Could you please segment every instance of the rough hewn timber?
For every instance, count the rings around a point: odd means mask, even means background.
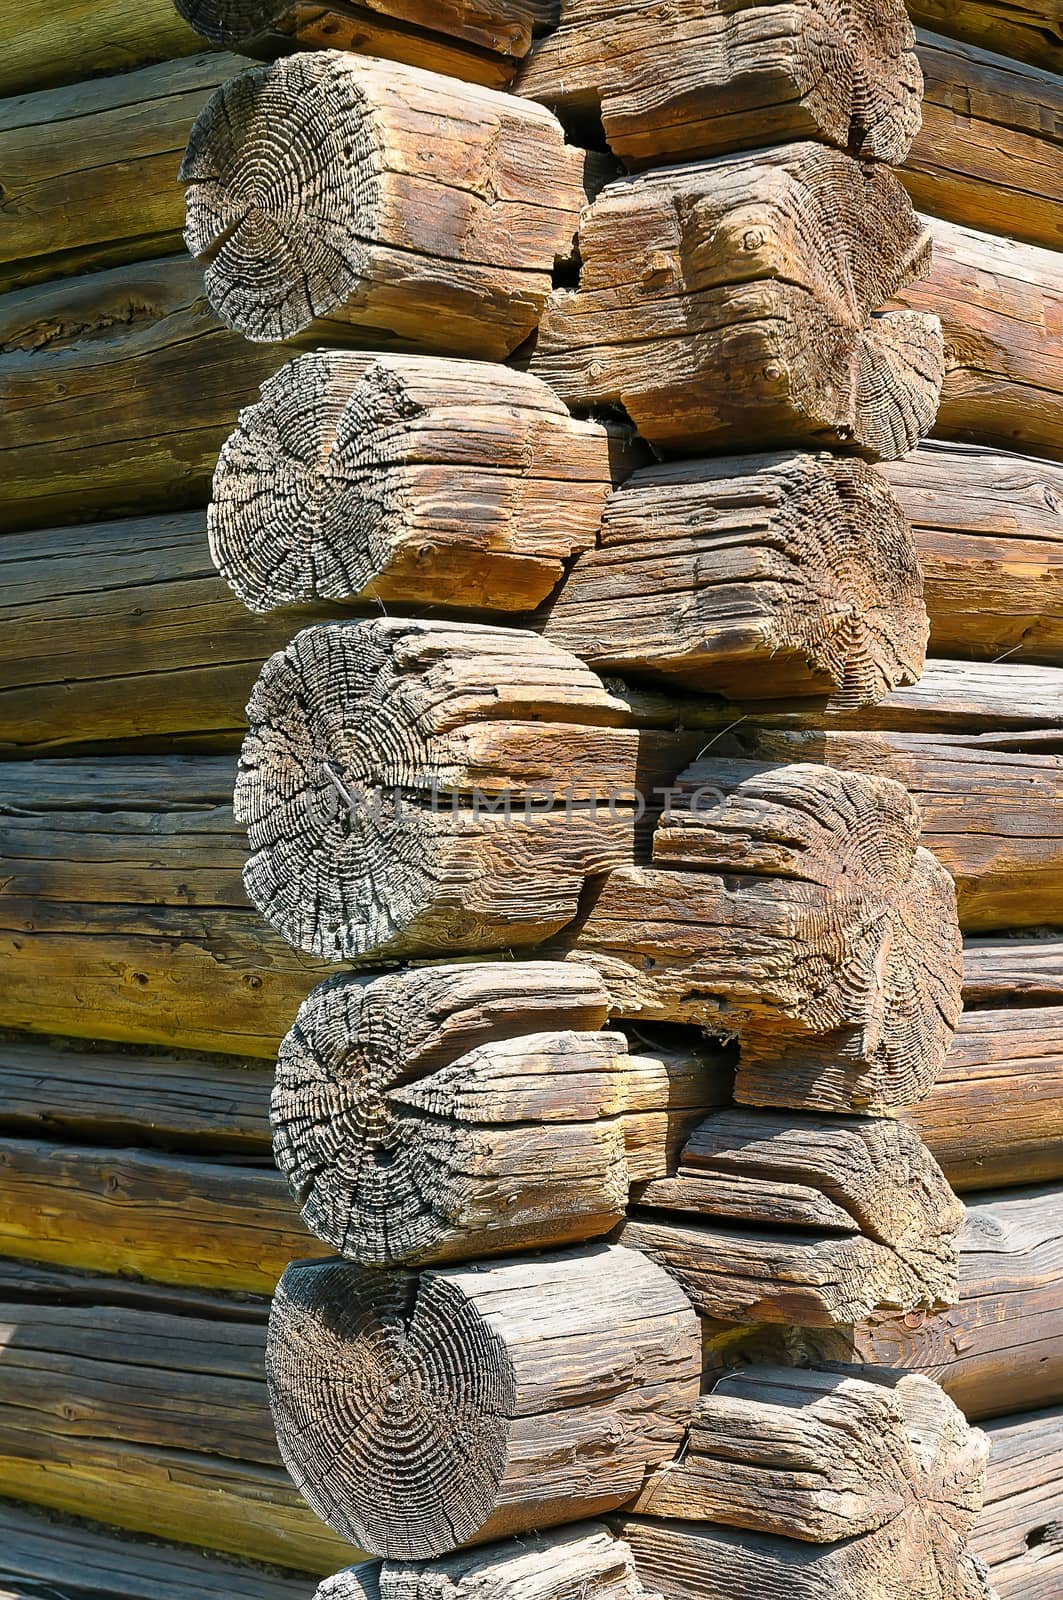
[[[984,1506],[974,1531],[972,1546],[988,1566],[999,1600],[1053,1600],[1063,1584],[1063,1406],[1019,1415],[986,1424],[991,1451]]]
[[[1043,930],[1037,935],[971,939],[965,942],[964,955],[965,977],[965,1005],[984,1010],[1010,1005],[1051,1006],[1063,1003],[1063,939],[1052,930]]]
[[[847,706],[873,703],[898,684],[917,681],[923,668],[928,625],[911,529],[883,479],[857,458],[791,453],[734,457],[642,468],[606,501],[598,545],[579,556],[547,612],[544,635],[602,671],[657,678],[738,700],[831,694]]]
[[[516,1259],[484,1267],[429,1269],[418,1273],[364,1269],[345,1262],[293,1263],[275,1294],[267,1351],[267,1374],[280,1451],[305,1499],[335,1530],[378,1555],[419,1559],[447,1552],[465,1542],[530,1531],[613,1509],[632,1497],[649,1469],[669,1460],[680,1442],[700,1387],[700,1345],[696,1317],[676,1284],[637,1252],[592,1245],[569,1253]]]
[[[988,50],[1051,70],[1058,69],[1063,40],[1063,17],[1057,0],[911,0],[908,10],[916,22]]]
[[[552,293],[531,356],[532,368],[575,407],[622,403],[644,437],[666,453],[683,455],[795,443],[844,444],[872,458],[893,458],[910,449],[934,421],[942,372],[940,332],[932,316],[871,314],[928,268],[928,236],[893,173],[818,145],[800,144],[641,174],[609,184],[582,219],[580,287]]]
[[[1063,253],[1005,239],[937,219],[925,218],[934,243],[932,274],[897,295],[896,305],[939,316],[945,339],[945,375],[935,431],[939,437],[984,444],[1057,460],[1063,459],[1063,344],[1058,335],[1063,322]]]
[[[6,490],[0,529],[32,528],[66,521],[206,504],[219,448],[259,384],[289,354],[271,346],[255,346],[225,329],[206,303],[200,268],[175,256],[9,293],[0,299],[0,406],[6,415],[0,462]]]
[[[559,29],[537,46],[521,72],[517,88],[575,121],[600,113],[610,147],[632,165],[664,164],[801,138],[824,140],[873,160],[901,161],[919,124],[921,80],[911,25],[900,0],[886,0],[872,8],[842,0],[821,0],[808,6],[723,0],[679,0],[663,13],[632,0],[566,0]]]
[[[27,7],[22,0],[0,0],[0,35],[4,40],[3,58],[0,62],[0,96],[6,97],[84,80],[204,51],[204,41],[178,15],[171,0],[55,0],[47,6]]]
[[[120,75],[0,101],[0,290],[180,250],[184,208],[175,176],[193,123],[210,93],[249,62],[230,54],[204,54]]]
[[[423,0],[331,0],[185,0],[176,0],[177,10],[205,37],[219,44],[240,45],[247,53],[269,58],[296,48],[341,50],[402,62],[494,88],[507,87],[534,34],[554,24],[558,0],[446,0],[442,5]]]
[[[440,966],[324,985],[306,1000],[280,1050],[272,1108],[276,1159],[311,1231],[349,1259],[372,1265],[469,1259],[515,1249],[562,1244],[605,1234],[623,1217],[631,1183],[669,1173],[687,1135],[711,1108],[729,1100],[731,1067],[718,1051],[632,1055],[623,1034],[603,1031],[609,1000],[594,970],[572,963],[539,961]]]
[[[211,549],[217,568],[253,612],[315,601],[369,602],[501,612],[534,610],[560,582],[568,559],[594,542],[610,490],[644,457],[626,430],[573,420],[560,400],[539,380],[499,365],[414,356],[373,356],[321,351],[300,356],[263,385],[259,402],[243,411],[219,458],[210,511]]]
[[[589,174],[601,161],[565,144],[559,123],[542,107],[438,74],[342,52],[310,52],[251,69],[215,93],[195,123],[180,174],[186,186],[188,249],[205,264],[207,296],[226,322],[254,340],[284,339],[308,329],[352,343],[356,330],[381,330],[422,350],[503,360],[533,331],[550,288],[554,261],[570,257]]]
[[[920,33],[918,53],[925,81],[921,129],[906,160],[901,179],[917,205],[939,217],[1057,250],[1063,248],[1063,80],[1057,75],[1063,63],[1063,39],[1054,72],[1007,60],[942,35]]]
[[[911,523],[924,579],[924,596],[931,623],[929,647],[933,655],[1063,665],[1063,465],[966,444],[930,440],[899,461],[882,464],[882,471]]]

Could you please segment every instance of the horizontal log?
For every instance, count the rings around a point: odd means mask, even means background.
[[[992,1446],[984,1506],[974,1531],[973,1547],[988,1566],[999,1600],[1051,1600],[1063,1580],[1063,1407],[1023,1414],[988,1423],[985,1430]]]
[[[907,157],[900,178],[918,206],[938,217],[1057,250],[1063,247],[1063,84],[1058,74],[1063,48],[1053,71],[1042,70],[933,33],[919,33],[918,55],[924,78],[922,126]]]
[[[983,1009],[1005,1005],[1055,1005],[1063,1001],[1063,940],[1046,930],[1038,936],[967,940],[965,944],[965,1005]]]
[[[520,1258],[487,1267],[428,1269],[419,1274],[365,1269],[341,1262],[293,1263],[274,1298],[267,1349],[267,1378],[280,1451],[306,1500],[335,1530],[378,1555],[422,1560],[467,1542],[535,1530],[613,1509],[633,1496],[649,1468],[663,1464],[677,1449],[698,1394],[701,1361],[696,1319],[681,1292],[664,1273],[633,1251],[594,1245],[561,1255]]]
[[[997,53],[1049,69],[1057,68],[1063,39],[1063,24],[1056,0],[912,0],[907,9],[917,23]]]
[[[556,261],[570,257],[578,218],[600,159],[565,145],[561,126],[545,108],[438,74],[343,52],[300,53],[245,73],[212,95],[194,125],[180,175],[186,187],[188,249],[204,262],[207,296],[226,322],[254,340],[284,339],[306,330],[351,343],[356,330],[377,329],[428,351],[502,360],[527,338],[538,322]]]
[[[911,448],[933,423],[942,376],[940,332],[932,317],[873,313],[929,267],[928,238],[897,179],[884,167],[864,165],[821,145],[798,144],[647,173],[608,184],[580,221],[580,287],[555,290],[547,305],[531,356],[531,367],[576,408],[621,403],[645,438],[662,452],[687,455],[746,448],[753,437],[763,449],[794,443],[844,444],[873,459],[897,457]]]
[[[179,251],[184,217],[182,192],[174,177],[195,119],[212,90],[248,64],[243,57],[220,53],[180,59],[118,76],[22,96],[0,103],[0,178],[5,226],[0,237],[0,291],[50,278]]]
[[[0,69],[0,95],[5,97],[83,80],[202,52],[206,45],[177,13],[171,0],[59,0],[45,7],[26,8],[20,0],[2,0],[0,7],[0,33],[6,42]]]
[[[861,461],[833,456],[790,453],[723,458],[641,469],[605,502],[597,546],[579,555],[544,617],[543,635],[602,671],[660,679],[738,700],[831,694],[844,706],[873,703],[898,684],[916,681],[923,668],[928,625],[916,552],[906,518],[881,478]]]
[[[912,525],[924,580],[924,599],[931,621],[929,650],[937,656],[1063,665],[1063,465],[994,451],[984,447],[932,440],[898,461],[880,467]]]
[[[0,298],[0,401],[7,418],[0,456],[7,494],[0,522],[2,530],[46,526],[67,520],[206,504],[218,451],[242,406],[284,357],[273,347],[257,347],[225,329],[207,305],[199,267],[174,256],[14,292]]]
[[[221,455],[215,477],[209,525],[213,560],[238,596],[253,612],[320,600],[459,608],[463,611],[533,611],[559,583],[571,557],[595,542],[607,494],[645,456],[626,430],[574,420],[545,383],[504,367],[431,357],[369,356],[320,351],[299,357],[264,384],[258,403],[244,410]]]
[[[901,161],[918,126],[921,82],[911,26],[902,4],[890,0],[871,11],[841,2],[788,10],[770,3],[741,5],[724,0],[679,0],[664,16],[628,0],[566,0],[558,29],[536,48],[518,77],[518,90],[553,107],[570,120],[600,113],[609,146],[631,165],[669,163],[800,138],[824,140],[874,160]]]
[[[4,1551],[0,1590],[5,1600],[25,1600],[46,1595],[49,1600],[99,1600],[102,1594],[118,1600],[242,1600],[306,1600],[313,1579],[211,1555],[177,1545],[133,1537],[98,1524],[60,1517],[10,1502],[0,1503],[0,1539]]]
[[[75,1516],[90,1516],[134,1532],[306,1572],[325,1573],[351,1558],[350,1547],[330,1533],[302,1503],[283,1469],[270,1428],[264,1377],[265,1328],[261,1320],[234,1319],[220,1297],[197,1315],[176,1313],[161,1304],[132,1307],[114,1302],[109,1281],[68,1275],[68,1282],[83,1303],[63,1306],[3,1295],[0,1306],[5,1351],[0,1376],[0,1495]],[[123,1595],[116,1573],[114,1584],[92,1594]],[[189,1557],[178,1551],[176,1573]]]
[[[949,222],[925,218],[934,241],[932,274],[897,295],[895,305],[940,318],[945,342],[945,374],[935,429],[937,436],[1057,459],[1063,459],[1063,347],[1055,334],[1063,319],[1063,253],[1000,238]]]

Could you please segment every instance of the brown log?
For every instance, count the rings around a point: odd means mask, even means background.
[[[341,52],[310,52],[250,70],[217,91],[196,121],[180,173],[186,187],[188,249],[204,263],[207,295],[225,321],[253,340],[283,339],[311,328],[314,336],[350,344],[357,330],[378,330],[406,347],[492,359],[507,357],[535,327],[550,287],[554,262],[570,255],[580,210],[587,201],[585,152],[565,146],[561,127],[546,109],[438,74]]]
[[[707,1053],[632,1055],[622,1034],[602,1032],[609,1000],[595,972],[574,962],[485,963],[411,970],[366,981],[339,980],[318,989],[304,1003],[280,1051],[272,1108],[275,1156],[309,1229],[347,1258],[371,1265],[448,1261],[591,1238],[607,1233],[624,1215],[631,1183],[670,1172],[684,1140],[709,1109],[729,1099],[731,1072],[727,1058]]]
[[[235,803],[237,820],[247,823],[251,852],[243,878],[249,898],[294,946],[337,961],[373,954],[425,954],[486,950],[542,942],[574,920],[586,878],[632,858],[642,796],[669,778],[699,737],[641,733],[627,725],[628,708],[573,656],[522,631],[469,625],[379,619],[355,624],[325,624],[305,630],[264,668],[248,708],[251,728],[241,756]]]
[[[294,1263],[284,1275],[274,1301],[267,1350],[267,1377],[280,1450],[306,1500],[334,1529],[370,1551],[393,1558],[425,1559],[467,1542],[534,1530],[615,1508],[636,1493],[647,1471],[673,1455],[699,1394],[700,1352],[695,1315],[668,1276],[635,1252],[594,1245],[562,1255],[521,1258],[487,1267],[432,1269],[419,1273],[371,1270],[340,1262]]]
[[[1038,934],[991,939],[973,939],[966,941],[964,950],[965,1002],[969,1007],[984,1008],[1006,1005],[1054,1005],[1063,1002],[1063,940],[1049,929]]]
[[[0,291],[36,281],[181,250],[182,196],[174,176],[196,116],[213,90],[248,64],[243,57],[218,53],[177,60],[137,71],[0,102],[0,168],[5,226],[0,234]]]
[[[0,463],[6,491],[0,529],[30,528],[70,520],[206,504],[219,448],[235,422],[237,412],[284,357],[275,346],[256,347],[225,329],[206,304],[200,268],[176,256],[10,293],[0,299],[0,405],[6,416]]]
[[[908,10],[915,22],[994,52],[1052,70],[1057,68],[1063,43],[1063,22],[1057,0],[911,0]]]
[[[1063,59],[1063,48],[1053,71],[1040,70],[937,34],[919,33],[918,54],[925,82],[921,126],[900,178],[918,206],[941,218],[1054,249],[1063,248],[1063,82],[1057,74]]]
[[[204,51],[204,42],[178,15],[171,0],[56,0],[47,6],[28,8],[19,0],[0,0],[0,32],[5,44],[0,70],[0,96],[6,97],[84,80]]]
[[[960,1007],[960,947],[949,877],[929,853],[918,847],[919,816],[908,794],[890,781],[797,764],[788,767],[714,760],[696,764],[680,776],[653,841],[654,866],[617,868],[586,897],[573,949],[603,974],[615,1015],[692,1022],[712,1033],[737,1033],[742,1046],[736,1090],[739,1100],[879,1113],[919,1101],[928,1093],[944,1058]]]
[[[368,356],[322,351],[299,357],[264,384],[257,404],[245,410],[220,455],[210,513],[211,548],[217,568],[254,612],[318,600],[371,601],[492,611],[532,611],[556,588],[572,555],[594,543],[607,494],[641,457],[624,431],[574,419],[540,380],[499,366],[414,356]]]
[[[882,479],[856,458],[788,453],[783,455],[730,457],[642,469],[606,502],[598,546],[580,555],[545,617],[544,636],[603,671],[665,679],[695,691],[722,693],[734,700],[832,694],[844,705],[872,704],[899,683],[915,682],[922,672],[928,626],[911,529]]]
[[[972,446],[928,440],[910,455],[881,468],[912,525],[924,580],[925,603],[931,619],[930,648],[933,655],[1063,665],[1063,465]]]
[[[1063,321],[1063,255],[1059,252],[1000,238],[952,223],[926,218],[934,243],[933,273],[896,296],[896,303],[913,311],[939,316],[945,339],[945,375],[935,432],[942,437],[1063,460],[1063,345],[1056,334]]]
[[[623,404],[640,432],[661,451],[685,454],[747,448],[752,437],[762,449],[791,443],[844,444],[872,458],[892,458],[909,450],[934,421],[942,369],[938,327],[931,317],[871,313],[928,268],[927,232],[917,224],[906,194],[891,172],[817,145],[800,144],[639,175],[610,184],[582,218],[580,288],[554,291],[546,310],[532,357],[532,368],[572,405]]]
[[[973,1546],[987,1566],[999,1600],[1053,1600],[1063,1582],[1063,1406],[1011,1417],[987,1424],[991,1453],[983,1510],[973,1532]]]
[[[801,138],[823,140],[871,159],[894,162],[903,159],[918,126],[921,81],[911,26],[904,8],[895,0],[870,8],[834,0],[803,7],[718,0],[680,0],[663,14],[627,0],[565,0],[559,29],[537,47],[520,74],[518,89],[575,120],[599,110],[609,145],[632,165],[676,162]]]

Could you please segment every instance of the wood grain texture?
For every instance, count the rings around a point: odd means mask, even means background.
[[[0,290],[180,250],[184,211],[182,192],[176,174],[194,120],[212,91],[248,64],[243,57],[218,52],[180,59],[119,76],[0,101]]]
[[[893,174],[818,145],[804,143],[651,172],[609,184],[580,221],[580,287],[555,290],[545,309],[530,364],[571,405],[622,404],[648,442],[668,454],[714,453],[747,447],[753,437],[762,449],[794,443],[844,444],[873,459],[902,455],[931,427],[942,373],[939,328],[931,317],[872,313],[928,268],[928,236]]]
[[[224,328],[206,303],[201,268],[175,256],[18,291],[0,297],[0,402],[7,416],[0,460],[7,491],[0,529],[32,528],[66,521],[206,504],[218,451],[240,410],[284,357],[273,347],[255,347]]]
[[[872,7],[831,0],[805,6],[681,0],[662,13],[626,0],[565,0],[558,29],[538,45],[518,77],[518,91],[549,104],[572,120],[598,109],[610,147],[631,165],[667,164],[800,138],[822,139],[870,159],[893,162],[903,159],[919,122],[921,81],[911,26],[903,6],[895,0]]]
[[[503,360],[533,331],[548,293],[554,261],[570,257],[580,211],[587,199],[584,152],[566,146],[559,123],[545,108],[437,74],[344,52],[302,52],[243,74],[213,95],[194,125],[181,171],[187,202],[186,242],[192,256],[203,260],[208,297],[226,322],[254,340],[283,339],[323,324],[346,343],[356,339],[355,329],[378,329],[434,352]]]
[[[908,9],[914,21],[932,29],[991,51],[1051,70],[1057,70],[1063,45],[1063,17],[1057,0],[911,0]]]
[[[1052,71],[1038,69],[939,35],[920,32],[918,54],[925,82],[921,126],[900,176],[916,205],[938,217],[1056,250],[1063,248],[1063,82],[1057,74],[1063,61],[1063,47]]]
[[[0,96],[6,97],[84,80],[203,52],[206,44],[177,13],[171,0],[59,0],[45,7],[28,8],[19,0],[4,0],[0,7],[0,31],[6,43],[0,68]]]
[[[999,1600],[1051,1600],[1063,1580],[1063,1407],[1016,1415],[988,1423],[985,1430],[992,1446],[984,1506],[972,1537],[975,1550],[988,1566]]]
[[[669,1459],[682,1439],[700,1384],[700,1345],[695,1314],[668,1276],[636,1252],[591,1245],[565,1254],[412,1272],[366,1269],[342,1262],[292,1263],[275,1294],[266,1352],[270,1400],[282,1455],[306,1500],[335,1530],[378,1555],[420,1559],[450,1551],[463,1543],[535,1530],[611,1510],[633,1496],[648,1469]]]

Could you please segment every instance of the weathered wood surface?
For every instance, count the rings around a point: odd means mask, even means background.
[[[922,599],[922,581],[909,524],[882,478],[858,459],[787,452],[647,467],[637,472],[606,501],[597,546],[579,556],[545,615],[544,636],[603,671],[656,678],[740,700],[831,694],[846,706],[873,703],[898,684],[916,682],[923,668],[928,622]]]
[[[1040,70],[937,34],[920,33],[918,54],[925,82],[921,126],[900,177],[917,205],[938,217],[1058,250],[1063,248],[1063,82],[1058,74],[1063,62],[1063,39],[1054,71]]]
[[[361,4],[324,0],[176,0],[178,11],[205,37],[217,43],[241,46],[250,53],[271,57],[297,47],[312,49],[329,48],[403,62],[495,88],[507,87],[521,58],[527,54],[533,33],[545,30],[555,22],[559,0],[447,0],[443,5],[421,0],[366,0]]]
[[[1063,1181],[1063,1008],[1056,1006],[1018,1006],[1007,1009],[966,1011],[960,1018],[954,1041],[930,1097],[901,1115],[916,1128],[940,1164],[953,1188],[963,1191]]]
[[[880,467],[910,521],[924,577],[924,596],[931,623],[929,647],[933,655],[1063,665],[1063,465],[967,444],[930,440],[906,457]]]
[[[935,431],[939,437],[984,444],[1060,461],[1063,452],[1063,252],[1003,239],[953,223],[926,218],[934,243],[932,274],[897,295],[896,305],[940,317],[945,343],[945,374]]]
[[[931,316],[872,313],[928,268],[928,236],[894,174],[819,145],[798,144],[652,172],[608,184],[580,222],[580,287],[553,292],[539,329],[530,365],[570,404],[582,407],[621,402],[645,438],[664,452],[690,454],[794,443],[845,444],[873,458],[892,458],[910,449],[934,421],[942,373],[940,331]]]
[[[57,0],[46,6],[27,7],[22,0],[2,0],[0,7],[0,30],[5,46],[0,67],[0,96],[6,97],[110,74],[205,51],[204,40],[178,15],[171,0]]]
[[[238,596],[255,612],[319,600],[375,602],[501,612],[534,610],[560,582],[570,557],[595,542],[607,494],[644,456],[625,430],[572,420],[562,402],[538,379],[493,364],[411,356],[370,356],[321,351],[300,356],[263,385],[259,402],[243,411],[218,460],[209,523],[213,559]]]
[[[433,73],[342,52],[310,52],[250,70],[215,93],[196,121],[181,170],[187,205],[186,243],[192,255],[203,260],[208,297],[226,322],[254,340],[284,339],[308,329],[352,343],[357,331],[378,330],[427,351],[501,360],[526,339],[538,322],[556,261],[570,257],[580,211],[587,201],[588,172],[602,163],[566,143],[553,114],[531,103]]]
[[[78,1519],[67,1518],[7,1501],[0,1504],[0,1600],[205,1600],[308,1600],[314,1578],[202,1553],[187,1547],[133,1536]]]
[[[419,1559],[448,1552],[464,1542],[535,1530],[616,1508],[638,1491],[647,1470],[670,1459],[680,1442],[700,1387],[700,1345],[695,1314],[667,1275],[636,1252],[592,1245],[577,1251],[466,1268],[428,1269],[420,1273],[364,1269],[344,1262],[293,1263],[273,1299],[266,1372],[280,1449],[303,1496],[337,1531],[378,1555]]]
[[[858,1330],[853,1341],[861,1360],[919,1371],[936,1379],[972,1420],[1055,1403],[1063,1389],[1063,1190],[1048,1187],[990,1194],[968,1200],[967,1220],[960,1238],[960,1298],[958,1306],[929,1317],[891,1320]]]
[[[836,0],[815,7],[736,3],[732,0],[680,0],[663,13],[627,0],[567,0],[561,11],[560,27],[536,47],[517,80],[519,91],[549,104],[573,121],[600,113],[610,147],[633,165],[669,163],[800,138],[821,139],[875,160],[901,161],[918,126],[921,80],[910,22],[900,0],[888,0],[872,9]]]
[[[1063,17],[1058,0],[912,0],[907,9],[915,21],[957,39],[961,39],[993,52],[1057,71],[1063,42]]]
[[[264,1376],[265,1328],[257,1306],[253,1316],[217,1296],[194,1314],[167,1309],[164,1302],[125,1306],[108,1279],[81,1280],[73,1273],[66,1279],[80,1303],[52,1306],[6,1292],[0,1304],[5,1350],[0,1373],[0,1494],[75,1516],[89,1516],[142,1534],[309,1572],[324,1573],[351,1559],[350,1547],[330,1533],[302,1503],[281,1465],[269,1421]],[[123,1594],[109,1585],[97,1594]]]
[[[13,292],[0,298],[0,404],[6,416],[0,461],[6,491],[0,529],[30,528],[66,521],[206,504],[219,449],[243,405],[289,352],[253,345],[225,328],[207,305],[200,268],[185,259],[173,256]]]
[[[668,781],[699,739],[630,728],[628,710],[578,658],[518,629],[381,619],[307,628],[265,665],[248,706],[250,730],[241,755],[235,798],[235,816],[247,826],[250,852],[243,880],[249,899],[293,946],[333,960],[487,950],[542,942],[574,920],[586,879],[632,858],[641,817],[637,797]]]
[[[118,76],[17,97],[0,103],[0,290],[60,276],[181,250],[184,202],[176,174],[193,122],[211,92],[249,63],[231,54],[202,54]]]
[[[973,1544],[978,1555],[987,1563],[999,1600],[1052,1600],[1063,1583],[1063,1406],[1020,1415],[988,1423],[985,1430],[992,1446],[984,1506],[974,1531]]]
[[[624,1215],[631,1183],[669,1173],[687,1136],[709,1110],[730,1100],[731,1061],[718,1051],[631,1054],[623,1034],[603,1031],[609,999],[595,972],[578,964],[540,961],[441,966],[321,986],[304,1003],[280,1050],[272,1106],[275,1155],[309,1229],[347,1258],[371,1265],[470,1259],[515,1249],[563,1244],[606,1234]]]
[[[983,1009],[1012,1005],[1052,1006],[1063,1002],[1063,939],[1049,929],[1026,937],[971,939],[966,941],[964,953],[965,979],[965,1005]]]

